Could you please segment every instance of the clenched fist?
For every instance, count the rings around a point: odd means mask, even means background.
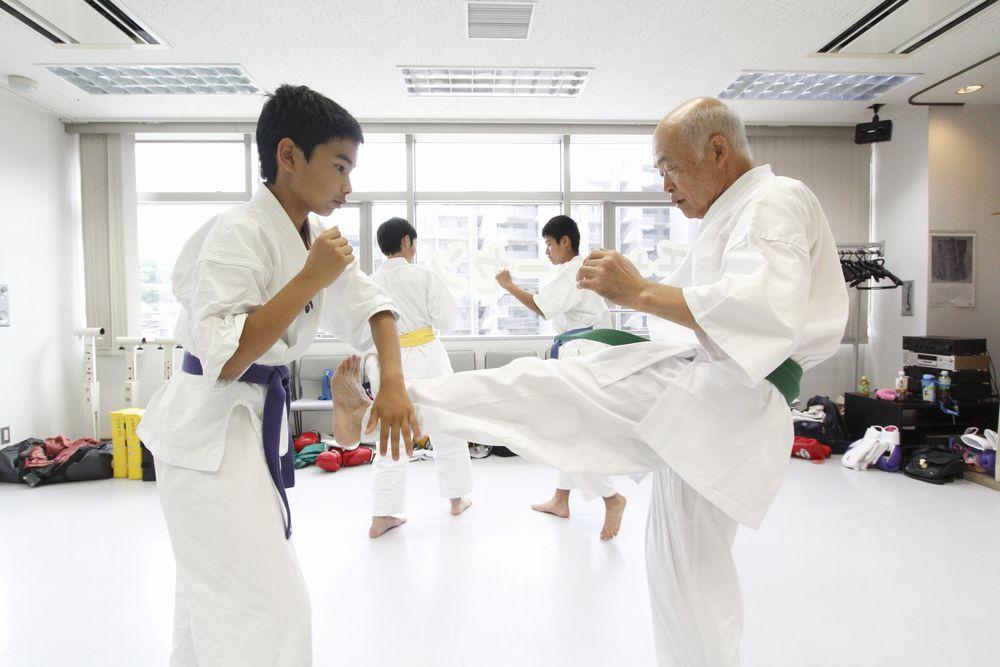
[[[354,260],[353,250],[347,239],[342,236],[338,227],[334,226],[317,237],[313,243],[302,271],[302,275],[319,290],[325,288],[335,281]]]
[[[641,275],[633,263],[618,252],[602,249],[593,252],[586,258],[577,275],[578,287],[591,290],[614,303],[627,307],[633,307],[637,298],[647,282]]]

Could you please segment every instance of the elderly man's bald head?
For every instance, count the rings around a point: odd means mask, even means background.
[[[695,98],[680,105],[664,117],[657,126],[653,136],[655,163],[663,179],[663,188],[686,216],[701,219],[720,195],[753,166],[750,149],[742,123],[737,115],[723,103],[713,98]]]
[[[678,136],[700,155],[707,149],[710,138],[714,135],[722,135],[734,150],[752,162],[752,155],[743,124],[738,115],[724,103],[717,99],[708,97],[692,98],[678,106],[661,119],[654,133],[654,137]]]

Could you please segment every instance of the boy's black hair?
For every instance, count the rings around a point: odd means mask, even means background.
[[[400,252],[402,248],[402,240],[404,236],[409,236],[411,244],[417,240],[417,232],[413,225],[404,218],[394,217],[382,223],[378,228],[376,236],[379,247],[385,256],[388,256]]]
[[[568,216],[562,215],[558,215],[553,217],[546,223],[541,232],[542,238],[551,237],[558,243],[563,237],[569,236],[574,253],[579,254],[580,234],[578,226],[574,220]]]
[[[294,86],[284,83],[273,94],[269,95],[257,122],[256,138],[260,164],[260,175],[266,183],[273,184],[278,176],[276,153],[278,143],[285,137],[290,138],[303,153],[308,162],[316,146],[337,139],[349,139],[360,145],[364,140],[360,125],[352,115],[337,103],[305,86]]]

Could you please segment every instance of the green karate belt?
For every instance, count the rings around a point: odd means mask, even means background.
[[[789,406],[798,398],[803,370],[799,364],[791,359],[787,359],[765,378],[782,394]],[[650,341],[647,338],[623,331],[612,329],[596,329],[573,334],[562,334],[554,338],[558,340],[565,341],[580,339],[597,341],[612,346],[617,346]]]

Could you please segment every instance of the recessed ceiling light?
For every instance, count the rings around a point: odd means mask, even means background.
[[[980,91],[984,85],[976,84],[974,85],[965,86],[956,90],[956,93],[961,95],[968,94]]]
[[[262,92],[240,65],[180,65],[167,64],[161,65],[48,65],[48,70],[90,94],[101,95],[211,95],[256,94]]]
[[[7,82],[11,89],[17,92],[28,94],[30,94],[36,91],[38,86],[37,81],[27,77],[12,74],[7,76]]]
[[[400,67],[407,93],[412,96],[449,96],[456,97],[489,96],[559,97],[564,98],[578,97],[582,92],[593,70],[589,68],[469,68],[447,67]]]
[[[871,101],[916,77],[910,74],[870,74],[815,72],[777,72],[751,71],[744,72],[718,96],[723,99],[797,100],[852,101]]]

